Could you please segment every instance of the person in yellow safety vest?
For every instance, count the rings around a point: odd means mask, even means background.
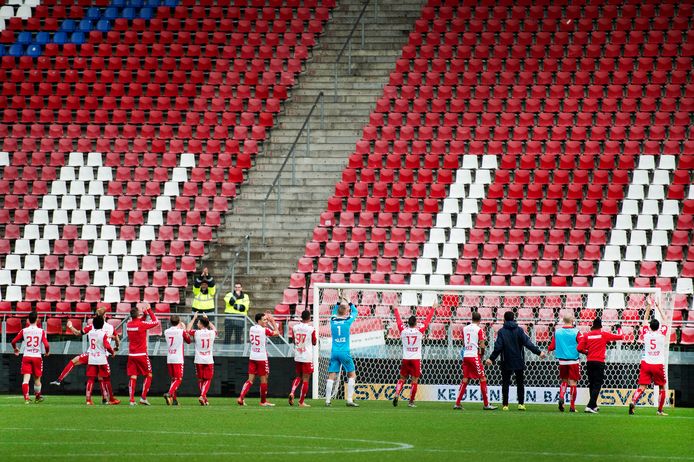
[[[210,276],[207,267],[205,267],[200,275],[195,278],[192,291],[193,295],[192,308],[193,312],[209,313],[215,311],[215,296],[216,290],[214,278]]]
[[[225,319],[225,343],[229,343],[244,344],[243,335],[245,331],[245,319],[250,308],[250,297],[243,290],[241,283],[236,283],[233,291],[226,294],[224,298],[225,304],[225,314],[231,315]]]

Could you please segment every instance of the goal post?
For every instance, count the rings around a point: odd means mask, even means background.
[[[330,315],[341,294],[356,306],[359,314],[351,329],[351,352],[358,370],[354,398],[364,400],[393,399],[403,351],[393,312],[397,306],[403,318],[415,315],[422,322],[430,308],[436,311],[423,340],[422,372],[417,399],[424,401],[454,401],[462,378],[460,353],[463,345],[463,328],[470,323],[472,312],[479,312],[486,339],[485,359],[489,354],[506,311],[513,311],[519,325],[542,350],[546,352],[556,326],[561,326],[563,314],[573,314],[579,331],[587,333],[596,317],[602,318],[603,330],[616,331],[620,328],[626,339],[608,345],[605,380],[599,401],[602,406],[628,404],[636,386],[643,347],[641,328],[648,321],[647,317],[654,316],[671,331],[672,314],[674,302],[673,294],[656,288],[606,288],[473,286],[388,285],[316,283],[312,288],[313,321],[318,337],[317,352],[314,356],[313,399],[324,398],[331,348]],[[526,403],[554,403],[558,400],[559,383],[557,362],[552,352],[544,360],[526,351]],[[491,402],[501,401],[501,374],[498,365],[486,368]],[[582,378],[579,383],[577,404],[585,404],[588,399],[588,385],[585,370],[585,356],[581,355]],[[638,404],[657,405],[657,390],[648,389]],[[482,401],[476,382],[467,388],[465,401]],[[336,382],[334,395],[339,398],[344,394]],[[403,398],[409,397],[409,385],[403,389]],[[515,387],[511,387],[510,400],[515,401]],[[671,405],[673,393],[669,392],[668,399]],[[665,359],[666,375],[669,351]]]

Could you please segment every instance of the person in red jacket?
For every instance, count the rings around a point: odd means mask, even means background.
[[[585,413],[597,413],[598,409],[597,400],[604,381],[606,349],[607,343],[612,341],[623,340],[624,337],[621,331],[617,334],[613,334],[609,332],[602,331],[602,323],[600,318],[596,318],[593,322],[591,330],[581,337],[577,346],[577,350],[587,356],[586,368],[589,384],[590,399],[585,409]]]
[[[147,394],[151,385],[152,379],[152,370],[150,361],[148,355],[148,330],[156,327],[159,323],[154,313],[149,304],[143,303],[132,309],[130,315],[132,319],[126,324],[126,330],[128,335],[129,347],[129,353],[127,365],[127,373],[129,377],[129,391],[130,405],[135,407],[135,390],[137,382],[137,375],[145,376],[141,397],[139,403],[143,405],[150,405],[147,399]],[[149,316],[149,321],[144,320]]]

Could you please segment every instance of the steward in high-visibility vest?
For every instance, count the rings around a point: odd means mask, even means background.
[[[235,284],[235,290],[228,293],[224,296],[225,306],[225,314],[238,314],[247,315],[250,307],[250,299],[247,293],[243,292],[240,284]]]
[[[244,334],[246,331],[246,319],[250,306],[250,297],[244,292],[241,283],[235,283],[233,291],[228,292],[224,297],[225,305],[225,314],[230,315],[225,320],[225,343],[241,344],[245,343],[244,338]]]
[[[193,295],[192,308],[192,312],[203,312],[207,313],[215,311],[215,296],[216,290],[214,278],[210,276],[206,268],[204,268],[200,276],[196,276],[192,291]]]

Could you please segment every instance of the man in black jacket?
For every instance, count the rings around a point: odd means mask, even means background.
[[[487,365],[491,366],[498,356],[501,355],[502,391],[502,410],[507,411],[508,409],[510,380],[513,373],[515,375],[517,390],[518,406],[518,410],[524,411],[526,409],[524,405],[524,372],[525,366],[524,347],[543,358],[545,357],[545,353],[540,350],[530,339],[524,331],[518,325],[514,319],[514,315],[512,311],[508,311],[504,313],[504,325],[499,331],[494,346],[494,350],[486,362]]]

